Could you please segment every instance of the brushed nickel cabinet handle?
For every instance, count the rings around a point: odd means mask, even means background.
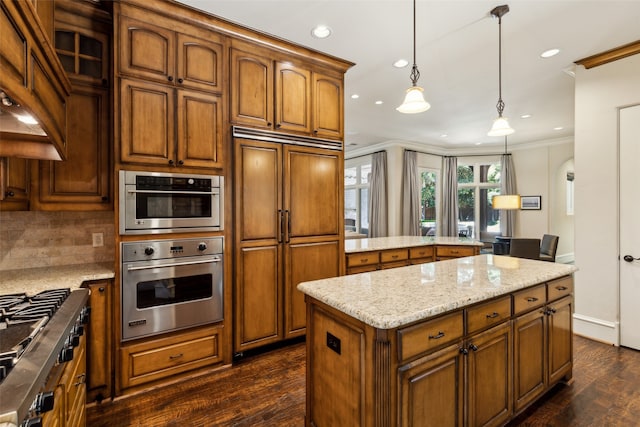
[[[441,331],[440,331],[436,334],[438,335],[429,335],[428,338],[431,339],[439,339],[445,336],[445,333]]]
[[[488,318],[495,318],[499,316],[499,314],[500,313],[494,312],[490,314],[487,314],[486,317]]]
[[[534,297],[530,297],[526,298],[526,301],[529,302],[533,302],[538,301],[538,298]]]
[[[171,360],[175,360],[180,358],[183,357],[183,353],[181,353],[174,355],[170,355],[169,358]]]

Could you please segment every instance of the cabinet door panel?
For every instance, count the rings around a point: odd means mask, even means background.
[[[176,82],[181,86],[209,91],[222,91],[222,78],[223,48],[221,43],[215,43],[213,33],[210,40],[204,40],[178,33],[177,72]]]
[[[273,123],[273,64],[269,59],[249,54],[236,50],[231,50],[231,107],[230,118],[231,122],[263,127],[271,127]]]
[[[296,147],[285,147],[285,209],[289,210],[288,227],[290,238],[326,235],[337,235],[342,222],[341,218],[342,212],[341,188],[343,184],[341,153],[324,150],[305,149]]]
[[[311,129],[310,117],[311,101],[311,72],[287,63],[276,63],[276,93],[275,97],[276,101],[276,128],[287,131],[294,131],[310,133]]]
[[[97,396],[109,397],[111,393],[111,364],[112,356],[111,337],[112,333],[111,318],[111,284],[108,280],[100,282],[93,282],[88,285],[90,291],[89,304],[91,308],[91,314],[87,337],[87,392],[89,396],[89,401],[93,401]]]
[[[167,82],[170,77],[173,79],[175,59],[175,32],[121,15],[120,16],[120,45],[120,73],[133,75],[139,77]]]
[[[236,287],[235,334],[235,350],[239,351],[276,341],[280,339],[281,323],[281,296],[280,291],[281,263],[280,244],[271,246],[245,247],[237,251]]]
[[[469,341],[468,368],[467,378],[468,388],[468,425],[473,426],[493,426],[502,425],[510,418],[512,411],[511,351],[511,327],[510,322],[506,322],[483,333],[476,335]],[[476,347],[471,348],[471,344]]]
[[[2,49],[0,49],[0,70],[2,74],[3,81],[3,85],[9,85],[10,79],[15,84],[23,86],[27,86],[27,57],[25,54],[27,51],[27,41],[24,35],[13,19],[9,18],[9,12],[4,8],[12,6],[2,2],[0,5],[0,40],[2,40]]]
[[[174,89],[160,85],[138,81],[123,79],[121,83],[121,103],[120,112],[121,118],[120,149],[122,162],[167,165],[169,160],[174,158],[175,137],[174,132],[175,112]]]
[[[339,242],[335,240],[326,242],[289,245],[285,250],[285,338],[304,334],[306,323],[306,307],[304,299],[304,294],[297,290],[297,285],[302,282],[339,276],[340,260],[341,260]]]
[[[460,353],[458,345],[453,345],[399,369],[399,386],[398,391],[399,412],[400,427],[428,427],[463,426],[463,359]]]
[[[28,210],[29,206],[29,194],[30,172],[29,164],[27,159],[14,157],[4,157],[0,159],[0,210],[6,211],[11,210]]]
[[[540,309],[517,318],[514,322],[514,408],[516,412],[520,410],[546,390],[546,338],[545,334],[546,320],[543,309]]]
[[[84,203],[104,205],[104,209],[110,209],[109,198],[109,116],[109,99],[107,90],[77,85],[73,90],[68,102],[69,126],[67,133],[68,149],[68,156],[65,162],[47,161],[40,162],[40,189],[38,198],[40,203]]]
[[[314,87],[314,111],[313,109],[314,119],[313,132],[319,137],[341,139],[343,135],[343,116],[343,86],[342,81],[336,78],[315,74],[313,83]]]
[[[222,167],[222,102],[219,96],[183,90],[178,90],[177,95],[178,117],[177,121],[178,143],[178,154],[177,159],[178,165],[183,165],[189,167]]]
[[[548,306],[551,313],[548,317],[549,324],[548,328],[549,358],[549,384],[552,384],[565,376],[571,377],[572,361],[572,297],[566,297]]]
[[[236,142],[235,160],[236,166],[235,178],[236,216],[240,241],[267,239],[274,241],[280,240],[281,218],[279,211],[281,207],[281,177],[282,173],[281,164],[281,146],[277,144],[264,143],[239,139]]]

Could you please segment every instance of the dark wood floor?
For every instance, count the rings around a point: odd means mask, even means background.
[[[286,347],[245,358],[226,371],[157,389],[132,397],[90,407],[87,414],[87,427],[170,426],[208,427],[213,426],[303,426],[305,405],[305,354],[304,343],[297,343]],[[512,422],[509,426],[607,426],[640,426],[640,352],[611,346],[575,336],[574,341],[574,380],[570,386],[560,385],[551,390],[540,402]]]

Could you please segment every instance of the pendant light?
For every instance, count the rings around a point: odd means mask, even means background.
[[[494,196],[491,200],[493,210],[515,210],[519,209],[521,204],[520,195],[516,194],[503,194]],[[507,153],[507,136],[504,136],[505,151],[504,153],[506,157]],[[504,168],[503,166],[501,180],[505,178],[504,175]]]
[[[499,32],[499,59],[498,63],[499,67],[499,98],[496,106],[498,112],[498,116],[495,120],[492,127],[487,134],[489,136],[503,136],[512,134],[514,131],[509,124],[507,118],[503,117],[503,113],[505,104],[502,99],[501,82],[501,20],[504,15],[509,12],[509,5],[500,5],[491,10],[491,15],[498,18]]]
[[[426,111],[430,108],[430,104],[425,101],[423,94],[423,88],[416,85],[420,75],[416,62],[416,0],[413,0],[413,64],[410,76],[412,85],[406,92],[404,103],[395,109],[401,113],[410,114],[420,113]]]

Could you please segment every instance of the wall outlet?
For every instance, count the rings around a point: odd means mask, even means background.
[[[103,233],[92,233],[92,246],[95,247],[102,247],[104,244],[103,237]]]

